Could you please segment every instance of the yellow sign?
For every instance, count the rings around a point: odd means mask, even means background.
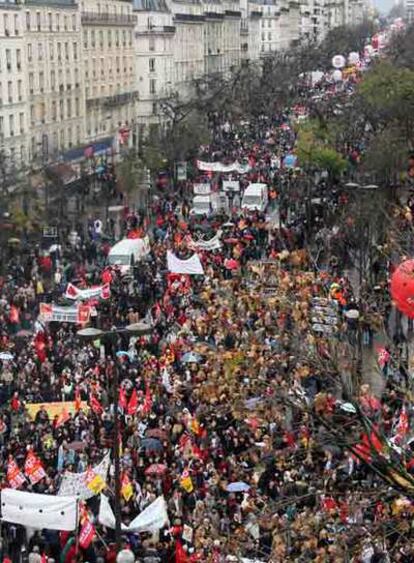
[[[55,416],[59,416],[65,410],[72,415],[76,413],[75,401],[66,401],[64,402],[35,403],[30,403],[26,404],[26,409],[31,419],[35,419],[38,412],[41,408],[44,408],[48,414],[50,420],[53,420]],[[81,409],[87,412],[89,408],[86,402],[82,400],[81,405]]]

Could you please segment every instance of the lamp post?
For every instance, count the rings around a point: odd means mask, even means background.
[[[114,494],[115,535],[115,539],[117,552],[121,550],[121,481],[119,440],[120,435],[119,428],[119,412],[118,408],[119,398],[119,375],[117,363],[116,353],[112,345],[111,352],[113,361],[112,388],[114,427],[113,452],[115,489]],[[107,331],[92,327],[88,327],[77,331],[77,336],[82,339],[91,341],[103,338],[110,338],[120,334],[137,335],[141,335],[150,334],[154,328],[145,323],[139,322],[127,326]]]

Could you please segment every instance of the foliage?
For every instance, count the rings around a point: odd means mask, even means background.
[[[377,133],[371,140],[362,163],[362,169],[371,175],[375,174],[381,183],[387,183],[393,180],[396,176],[407,164],[407,148],[405,140],[401,135],[400,130],[396,127],[389,127]]]
[[[297,148],[297,154],[299,159],[299,163],[304,167],[310,169],[315,168],[319,170],[326,170],[331,179],[335,179],[339,177],[346,168],[346,161],[342,156],[331,144],[329,130],[324,127],[321,127],[319,121],[310,121],[305,125],[301,126],[298,133]]]
[[[143,166],[141,162],[132,150],[121,162],[116,165],[116,176],[119,190],[128,195],[132,195],[138,188],[140,183],[142,183],[144,177],[143,170]]]
[[[408,68],[414,71],[414,23],[406,29],[405,33],[398,33],[393,36],[387,49],[387,57],[394,66],[401,68]]]

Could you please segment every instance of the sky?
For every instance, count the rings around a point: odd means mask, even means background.
[[[386,14],[391,9],[394,4],[394,0],[374,0],[375,7],[382,13]]]

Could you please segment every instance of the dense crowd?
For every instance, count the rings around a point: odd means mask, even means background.
[[[154,533],[125,533],[123,551],[116,554],[113,531],[97,523],[98,495],[86,503],[98,531],[87,549],[68,543],[68,535],[3,523],[1,548],[4,560],[53,561],[143,561],[147,563],[199,561],[326,562],[360,561],[364,563],[414,560],[409,519],[414,509],[409,497],[381,477],[372,459],[383,454],[385,445],[368,443],[361,420],[373,421],[384,435],[396,437],[407,472],[411,471],[408,431],[401,428],[403,398],[409,370],[399,341],[382,347],[378,365],[381,396],[375,395],[363,365],[376,359],[374,341],[392,312],[386,297],[387,264],[380,261],[375,281],[378,300],[362,300],[363,291],[375,291],[367,279],[356,291],[348,230],[307,204],[293,188],[302,172],[284,161],[295,152],[294,121],[304,108],[296,108],[284,114],[247,124],[220,123],[213,144],[199,149],[202,160],[249,162],[252,171],[240,177],[241,189],[256,180],[269,185],[270,200],[268,213],[245,213],[236,206],[221,217],[190,217],[188,201],[178,195],[160,194],[154,201],[150,227],[139,215],[125,218],[124,235],[145,227],[152,232],[151,254],[128,277],[104,264],[109,246],[91,224],[85,235],[46,254],[34,247],[23,253],[12,249],[0,287],[0,404],[0,450],[3,488],[9,486],[6,471],[11,458],[23,469],[29,449],[40,461],[47,475],[33,486],[26,480],[20,489],[40,493],[57,494],[65,471],[80,473],[100,463],[106,452],[119,442],[122,478],[132,485],[132,493],[122,496],[122,522],[127,524],[161,494],[167,501],[169,525]],[[38,318],[40,302],[64,303],[63,293],[69,282],[85,288],[110,281],[111,298],[93,303],[92,325],[113,335],[91,341],[80,338],[77,324],[43,322]],[[194,241],[207,239],[220,231],[220,249],[198,251],[205,276],[178,275],[168,271],[165,253],[169,250],[182,259],[194,254]],[[328,194],[332,215],[349,204],[348,193],[339,187]],[[71,400],[75,406],[62,420],[61,413],[50,414],[47,404]],[[130,336],[121,328],[142,321],[152,326],[150,334]],[[114,472],[110,468],[104,493],[113,504]],[[114,408],[119,409],[121,436],[114,436]],[[207,179],[218,190],[224,176],[210,175]],[[347,147],[350,166],[359,149]],[[334,86],[328,81],[317,93],[331,92]],[[329,192],[323,179],[315,191]],[[114,392],[115,371],[121,386]]]

